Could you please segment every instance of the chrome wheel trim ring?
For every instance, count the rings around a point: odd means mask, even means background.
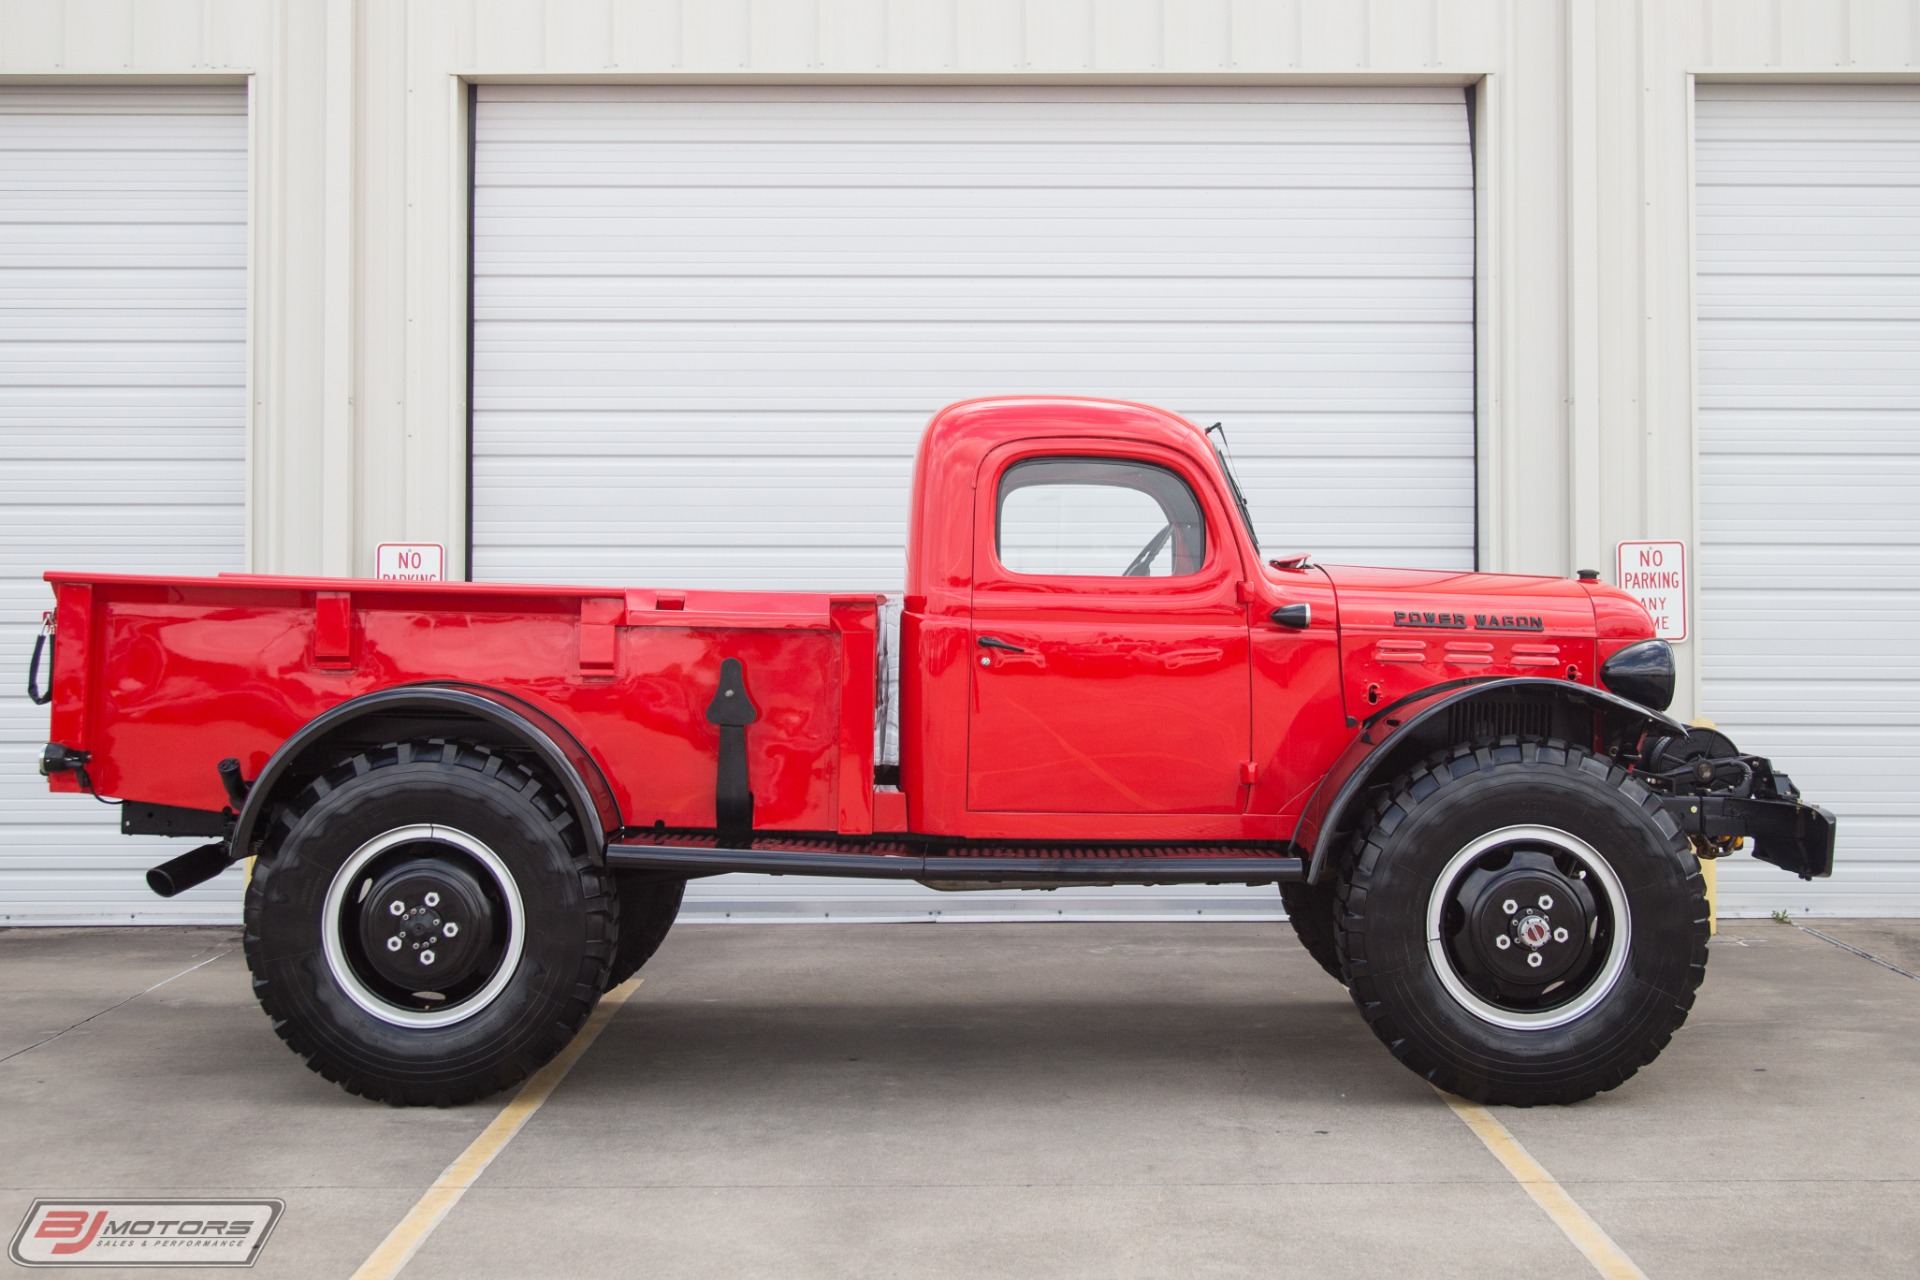
[[[492,1003],[513,979],[525,946],[525,910],[517,885],[505,862],[480,840],[455,828],[434,824],[412,824],[380,834],[357,849],[333,876],[323,906],[322,943],[328,969],[335,982],[356,1006],[384,1023],[409,1028],[433,1028],[453,1025],[475,1015]],[[509,929],[506,948],[495,972],[480,989],[450,1008],[433,1010],[414,1010],[397,1007],[368,988],[350,964],[342,938],[342,912],[362,870],[377,857],[400,844],[430,842],[453,846],[474,859],[490,874],[507,908]]]
[[[1522,1031],[1547,1030],[1569,1024],[1589,1012],[1606,998],[1624,973],[1631,940],[1631,921],[1624,888],[1608,863],[1590,844],[1560,829],[1539,825],[1516,825],[1485,833],[1462,848],[1445,865],[1430,891],[1426,923],[1427,949],[1433,970],[1450,996],[1477,1019],[1506,1029]],[[1535,1012],[1513,1010],[1494,1004],[1472,990],[1459,976],[1442,933],[1442,921],[1457,880],[1482,854],[1501,845],[1525,842],[1570,855],[1586,869],[1612,917],[1613,925],[1607,957],[1588,987],[1567,1004]]]

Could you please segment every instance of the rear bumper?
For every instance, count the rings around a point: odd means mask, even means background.
[[[1789,799],[1761,799],[1709,794],[1666,798],[1665,807],[1686,834],[1711,838],[1746,837],[1754,842],[1753,856],[1808,880],[1832,875],[1836,824],[1834,816],[1823,808]]]

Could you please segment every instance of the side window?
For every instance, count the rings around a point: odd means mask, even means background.
[[[1001,564],[1014,573],[1051,576],[1168,577],[1198,573],[1206,556],[1205,525],[1197,499],[1187,484],[1170,469],[1149,463],[1104,458],[1052,457],[1021,461],[1003,473],[997,497],[996,548]]]

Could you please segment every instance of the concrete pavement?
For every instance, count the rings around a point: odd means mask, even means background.
[[[1281,924],[682,925],[644,972],[648,982],[409,1263],[406,1277],[543,1276],[1481,1276],[1518,1269],[1530,1277],[1593,1276],[1593,1268],[1428,1086],[1396,1064]],[[280,1196],[288,1206],[256,1269],[261,1276],[348,1277],[506,1100],[451,1110],[397,1110],[351,1098],[310,1073],[280,1044],[252,999],[233,929],[14,930],[0,933],[0,1217],[10,1235],[35,1195]],[[1920,984],[1787,924],[1732,921],[1719,936],[1695,1013],[1662,1058],[1621,1089],[1575,1107],[1496,1112],[1512,1133],[1649,1276],[1910,1276],[1920,1270]],[[1920,922],[1824,922],[1820,931],[1912,970]]]

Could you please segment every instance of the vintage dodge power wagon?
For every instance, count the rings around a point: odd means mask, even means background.
[[[255,990],[280,1036],[315,1070],[354,1093],[401,1104],[454,1104],[512,1085],[559,1051],[605,991],[647,962],[673,923],[688,878],[731,872],[898,878],[945,889],[1275,882],[1297,934],[1394,1054],[1429,1081],[1473,1099],[1519,1104],[1572,1101],[1618,1085],[1659,1052],[1686,1017],[1705,969],[1709,920],[1699,863],[1752,840],[1754,856],[1807,878],[1830,874],[1835,823],[1764,759],[1668,718],[1675,662],[1637,602],[1596,580],[1326,566],[1263,554],[1227,458],[1195,424],[1141,404],[1009,397],[964,402],[937,413],[919,443],[899,640],[898,766],[885,759],[887,633],[881,595],[366,581],[253,576],[187,579],[54,573],[46,694],[36,651],[28,686],[53,707],[43,767],[53,789],[118,800],[124,832],[211,840],[149,872],[152,889],[169,896],[252,857],[243,940]]]

